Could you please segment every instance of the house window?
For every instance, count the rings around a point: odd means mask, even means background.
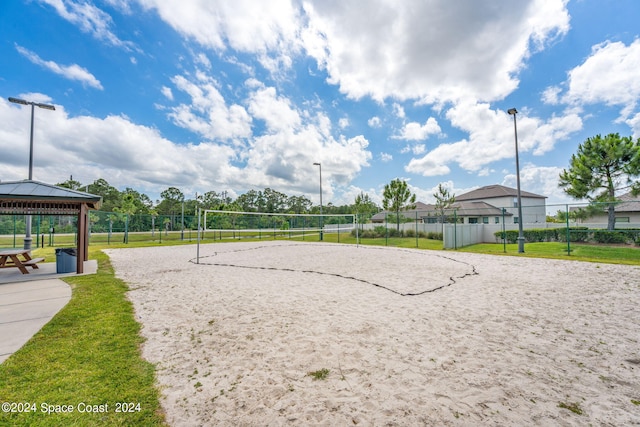
[[[616,223],[628,223],[630,222],[630,218],[628,217],[616,217],[615,220]]]
[[[468,219],[468,223],[471,224],[477,224],[478,222],[478,218],[476,217],[471,217]]]
[[[513,207],[517,208],[518,206],[518,201],[517,197],[515,198],[513,198]]]
[[[514,216],[514,224],[518,224],[519,222],[519,218]]]
[[[500,222],[500,217],[497,217],[496,215],[495,220],[495,224],[499,224]]]
[[[438,218],[434,217],[427,217],[427,223],[429,224],[433,224],[438,223]]]
[[[483,217],[482,219],[482,223],[485,224],[489,224],[489,217]]]

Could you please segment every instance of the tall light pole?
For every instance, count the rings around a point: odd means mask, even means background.
[[[312,164],[319,167],[319,179],[320,185],[319,183],[320,203],[320,216],[321,214],[320,221],[320,240],[323,240],[323,218],[322,214],[323,214],[322,193],[322,172],[321,163],[317,162],[316,162]]]
[[[33,179],[33,145],[34,123],[34,110],[35,106],[49,110],[56,110],[53,105],[38,103],[16,98],[10,97],[7,99],[11,102],[23,105],[31,105],[30,138],[29,170],[28,177],[29,181]],[[24,250],[31,250],[32,243],[31,232],[31,215],[26,215],[26,232],[24,240]]]
[[[514,108],[512,108],[507,111],[509,115],[513,115],[514,121],[515,146],[516,160],[517,189],[518,218],[518,226],[519,230],[518,241],[518,253],[524,253],[524,246],[523,223],[522,209],[521,194],[520,175],[519,162],[518,145],[516,117],[518,111]]]

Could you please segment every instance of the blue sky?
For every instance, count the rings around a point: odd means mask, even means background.
[[[102,177],[121,190],[130,186],[158,200],[160,191],[175,185],[190,199],[198,192],[226,191],[233,196],[269,187],[290,195],[305,195],[318,204],[319,161],[322,165],[323,202],[337,205],[351,203],[361,191],[380,204],[383,186],[395,178],[406,179],[420,201],[430,203],[440,182],[457,195],[490,183],[516,187],[513,119],[505,110],[516,107],[522,190],[548,196],[547,204],[573,202],[557,186],[558,176],[580,143],[590,136],[615,132],[640,138],[640,2],[633,0],[520,1],[378,0],[240,0],[230,1],[204,0],[176,1],[162,0],[8,0],[1,7],[0,74],[0,181],[28,178],[30,108],[9,102],[8,96],[55,105],[56,111],[35,108],[34,179],[53,183],[72,178],[86,184]]]

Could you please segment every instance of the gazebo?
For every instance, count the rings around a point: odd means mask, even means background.
[[[23,181],[0,182],[0,215],[77,215],[77,255],[76,274],[83,273],[84,261],[88,261],[88,211],[98,209],[102,202],[101,196],[73,190],[32,180],[21,180]]]

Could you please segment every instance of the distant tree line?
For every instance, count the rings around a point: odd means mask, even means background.
[[[121,191],[109,184],[106,180],[101,178],[90,184],[84,184],[71,178],[55,185],[101,196],[103,201],[99,211],[133,215],[140,215],[161,216],[173,218],[183,215],[188,216],[195,216],[198,208],[218,210],[275,213],[320,214],[320,205],[315,205],[306,196],[291,196],[270,188],[262,190],[250,190],[234,199],[225,192],[208,191],[189,200],[178,187],[169,187],[160,193],[161,199],[154,202],[145,194],[130,188]],[[380,209],[367,194],[360,193],[352,204],[336,206],[330,203],[323,206],[323,214],[349,214],[358,213],[362,222],[368,221]]]

